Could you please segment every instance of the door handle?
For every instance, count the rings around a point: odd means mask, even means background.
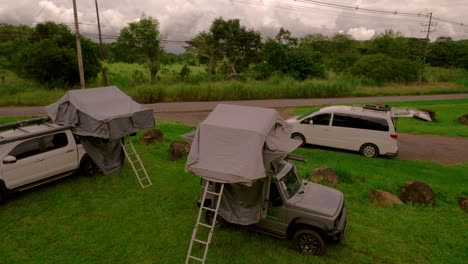
[[[74,149],[69,149],[71,150],[67,150],[66,153],[69,153],[74,151]]]
[[[34,162],[40,162],[46,160],[43,158],[42,159],[38,159]]]

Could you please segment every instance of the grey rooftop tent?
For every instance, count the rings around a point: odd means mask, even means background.
[[[186,165],[186,170],[208,180],[220,183],[226,183],[220,207],[219,214],[229,222],[246,225],[255,223],[265,216],[266,210],[264,204],[269,191],[269,182],[267,178],[272,169],[274,159],[281,159],[300,145],[299,141],[290,138],[291,133],[290,126],[279,115],[275,109],[219,104],[204,121],[200,123],[195,133],[184,135],[185,138],[192,142]]]
[[[105,173],[109,173],[121,167],[123,159],[120,143],[121,138],[146,128],[150,128],[154,127],[154,118],[152,109],[147,108],[137,103],[124,93],[114,86],[75,90],[70,90],[58,101],[46,107],[48,113],[53,122],[60,125],[71,125],[73,133],[80,136],[82,144],[89,155],[100,169]]]

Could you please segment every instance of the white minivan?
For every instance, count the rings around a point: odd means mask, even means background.
[[[396,132],[392,117],[392,112],[389,108],[369,107],[341,106],[328,106],[309,114],[298,117],[294,117],[287,120],[293,127],[292,138],[303,141],[303,145],[307,143],[317,145],[356,151],[367,157],[375,157],[379,155],[396,155],[398,151],[398,145]]]

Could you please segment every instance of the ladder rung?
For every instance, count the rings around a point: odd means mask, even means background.
[[[203,223],[199,223],[199,225],[209,228],[213,228],[211,227],[213,226],[209,225]]]
[[[203,207],[201,208],[209,211],[216,212],[216,210],[208,207]]]
[[[208,242],[199,240],[198,239],[194,239],[194,241],[201,244],[208,245]]]
[[[219,193],[218,193],[210,191],[205,191],[210,194],[219,196],[221,194]]]
[[[200,258],[198,258],[194,256],[190,256],[188,257],[196,260],[197,260],[201,262],[204,262],[204,260]]]

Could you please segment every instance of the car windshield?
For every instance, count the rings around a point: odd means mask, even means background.
[[[283,177],[280,181],[281,185],[285,189],[288,196],[288,199],[295,195],[300,188],[301,186],[301,181],[295,172],[292,168],[288,173],[288,174]]]
[[[315,112],[315,110],[313,111],[311,111],[303,115],[297,117],[296,120],[300,120],[311,114]]]

